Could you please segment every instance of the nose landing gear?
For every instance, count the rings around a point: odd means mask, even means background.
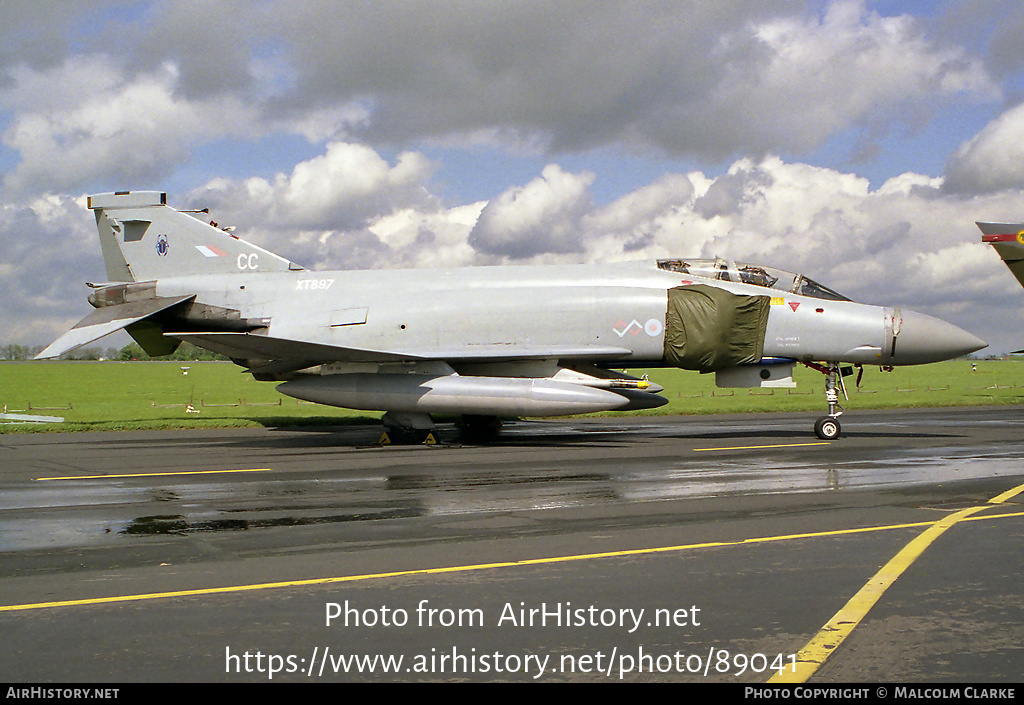
[[[825,388],[825,395],[828,406],[828,415],[820,418],[815,423],[814,430],[817,437],[823,440],[833,440],[839,437],[842,428],[837,418],[842,415],[844,409],[838,402],[838,390],[842,390],[844,399],[848,399],[843,379],[843,372],[840,368],[839,363],[832,362],[825,365],[814,363],[804,363],[809,367],[823,373],[826,377]]]

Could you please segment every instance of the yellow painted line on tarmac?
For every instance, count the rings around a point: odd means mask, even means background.
[[[51,608],[94,605],[266,590],[293,587],[302,587],[410,576],[468,572],[501,568],[519,567],[618,557],[625,557],[684,551],[705,548],[729,547],[799,539],[829,537],[931,526],[937,522],[926,521],[901,524],[751,538],[732,541],[713,542],[573,555],[468,565],[406,570],[379,573],[319,578],[254,584],[92,598],[8,605],[0,605],[0,612],[23,611]]]
[[[502,562],[398,571],[350,576],[331,577],[236,586],[232,586],[72,600],[0,606],[0,612],[147,600],[214,594],[329,584],[406,576],[467,572],[508,567],[517,567],[615,557],[621,557],[740,545],[744,544],[871,532],[930,525],[931,521],[901,525],[895,525],[744,539],[733,541],[704,543],[563,556]]]
[[[1024,492],[1024,484],[1022,484],[997,496],[989,501],[990,504],[1001,504],[1023,492]]]
[[[706,451],[744,450],[749,449],[765,449],[778,448],[799,447],[812,446],[829,445],[830,441],[822,441],[818,442],[797,443],[785,444],[763,445],[745,446],[725,447],[697,448],[693,449],[695,452]]]
[[[935,522],[921,534],[910,542],[873,576],[822,628],[798,653],[796,663],[792,670],[786,670],[771,677],[767,683],[804,683],[811,677],[863,619],[885,592],[908,567],[940,536],[958,523],[991,506],[1001,504],[1024,491],[1024,483],[989,500],[987,504],[963,509]]]
[[[245,473],[265,472],[271,470],[271,468],[261,468],[259,469],[243,469],[221,470],[195,471],[174,471],[150,473],[118,474],[75,476],[46,477],[34,478],[35,481],[74,480],[97,479],[109,479],[151,477],[178,476],[214,474]]]

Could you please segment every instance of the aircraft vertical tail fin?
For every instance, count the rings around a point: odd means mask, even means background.
[[[991,244],[1020,283],[1024,286],[1024,223],[995,223],[979,222],[977,223],[983,234],[983,242]]]
[[[109,281],[147,281],[164,277],[194,274],[219,274],[298,270],[303,268],[279,256],[241,239],[193,215],[166,206],[166,193],[150,191],[131,191],[92,195],[88,200],[88,207],[94,211]]]

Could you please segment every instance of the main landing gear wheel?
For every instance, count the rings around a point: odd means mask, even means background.
[[[841,428],[839,421],[834,418],[826,416],[818,419],[815,425],[815,433],[817,437],[823,440],[832,440],[840,436]]]
[[[494,440],[500,435],[502,420],[495,416],[471,415],[462,415],[457,424],[464,439],[473,442],[485,442]]]
[[[378,442],[382,445],[397,445],[434,444],[436,440],[431,432],[434,427],[434,423],[428,414],[411,412],[392,412],[388,411],[382,418],[385,431]]]
[[[386,428],[384,434],[381,438],[380,445],[386,445],[390,444],[397,445],[417,445],[426,443],[431,434],[431,430],[395,427],[396,428]]]

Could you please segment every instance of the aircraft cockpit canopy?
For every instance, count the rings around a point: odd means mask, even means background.
[[[689,260],[671,259],[657,260],[659,269],[723,281],[733,281],[826,300],[843,301],[852,300],[835,291],[803,275],[769,267],[732,262],[718,258]]]

